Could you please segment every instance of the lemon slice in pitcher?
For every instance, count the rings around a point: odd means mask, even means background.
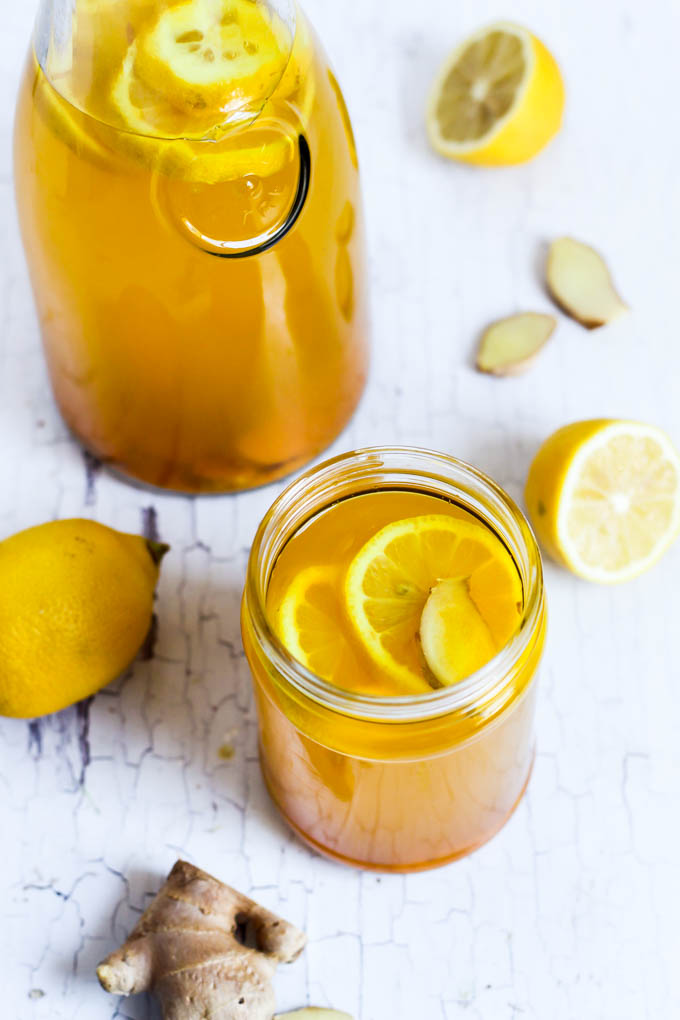
[[[260,125],[244,134],[222,134],[215,127],[213,116],[195,117],[176,109],[159,93],[140,80],[135,70],[136,44],[133,42],[114,83],[111,94],[112,104],[129,134],[115,137],[115,144],[133,158],[165,175],[196,183],[213,184],[236,180],[248,175],[266,178],[281,171],[295,157],[295,140],[292,132],[284,132],[277,126]]]
[[[257,112],[273,92],[285,70],[291,47],[291,39],[285,24],[262,3],[251,0],[190,0],[163,11],[157,20],[140,35],[134,69],[141,80],[168,99],[176,108],[189,112],[217,110],[234,116],[243,111]]]
[[[100,142],[91,129],[94,123],[91,119],[77,109],[50,85],[44,77],[38,78],[34,92],[34,103],[37,114],[43,119],[53,133],[66,144],[68,148],[74,152],[80,160],[88,161],[104,168],[109,167],[112,159],[112,151]]]
[[[523,596],[520,578],[512,558],[500,541],[486,527],[444,515],[435,514],[405,519],[386,526],[365,544],[349,566],[345,583],[346,609],[364,648],[376,664],[398,682],[404,694],[428,690],[422,656],[440,684],[454,683],[481,666],[510,639],[520,623]],[[428,619],[424,612],[429,599],[436,596]],[[454,645],[463,639],[467,646],[457,653]],[[442,582],[453,582],[453,588],[440,587]]]

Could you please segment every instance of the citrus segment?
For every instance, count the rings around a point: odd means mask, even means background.
[[[465,582],[472,603],[483,616],[493,640],[505,643],[519,624],[522,602],[521,582],[512,558],[497,538],[483,526],[444,515],[434,514],[400,520],[386,526],[364,545],[349,566],[345,582],[347,612],[366,651],[379,666],[399,683],[404,693],[422,692],[426,687],[420,639],[421,616],[431,591],[441,581],[450,579]]]
[[[659,559],[680,532],[680,458],[667,436],[657,428],[633,422],[605,420],[577,422],[559,430],[545,442],[531,466],[526,489],[526,501],[539,538],[554,558],[584,578],[605,583],[619,582],[638,575]]]
[[[481,165],[506,165],[520,163],[533,158],[560,128],[564,103],[564,88],[557,64],[543,44],[524,28],[506,23],[498,23],[479,31],[452,52],[440,72],[431,91],[427,114],[428,134],[433,145],[443,156]]]

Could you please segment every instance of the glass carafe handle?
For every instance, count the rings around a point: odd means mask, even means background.
[[[205,227],[197,225],[183,207],[173,199],[168,178],[159,175],[155,182],[155,201],[165,220],[187,240],[208,254],[223,259],[240,259],[262,254],[273,247],[289,233],[296,223],[306,203],[311,181],[312,165],[310,146],[304,134],[300,133],[297,138],[297,148],[299,156],[299,165],[297,185],[292,201],[285,215],[258,235],[241,240],[235,240],[212,236]]]

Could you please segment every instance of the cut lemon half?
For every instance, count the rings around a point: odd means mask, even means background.
[[[532,464],[526,487],[526,503],[539,539],[552,557],[585,579],[603,583],[616,583],[637,576],[656,562],[680,533],[680,458],[668,437],[658,428],[634,422],[610,420],[594,420],[575,423],[558,430],[542,446]]]
[[[177,108],[190,112],[211,109],[233,114],[243,110],[257,112],[274,91],[284,71],[290,54],[291,40],[286,26],[264,3],[251,0],[190,0],[162,11],[156,22],[140,35],[135,67],[138,76],[152,88],[164,95]]]
[[[488,661],[490,648],[499,650],[519,627],[523,603],[521,581],[514,562],[502,543],[484,526],[445,515],[435,514],[409,518],[387,525],[364,545],[349,566],[345,581],[346,611],[365,649],[377,665],[397,682],[404,693],[421,693],[428,688],[428,674],[422,658],[440,683],[452,683],[462,678],[460,669],[450,670],[446,663],[455,659],[455,652],[446,660],[441,647],[450,640],[456,644],[466,634],[476,650],[469,652],[477,668]],[[443,580],[455,582],[455,597],[437,638],[422,642],[421,620],[427,601]],[[436,610],[446,601],[447,587],[437,594]],[[485,632],[483,646],[478,642],[482,626]],[[427,633],[434,635],[434,620]],[[464,663],[464,655],[458,655],[458,662]]]
[[[341,578],[339,569],[329,566],[311,566],[301,571],[286,591],[275,618],[275,630],[290,654],[314,674],[347,690],[359,690],[367,686],[361,682],[365,672],[345,633],[344,609],[340,595]]]
[[[560,129],[564,105],[564,86],[557,63],[541,41],[522,27],[502,22],[484,28],[469,38],[451,53],[438,75],[431,92],[427,112],[428,135],[435,149],[446,157],[478,165],[499,166],[522,163],[536,156]]]

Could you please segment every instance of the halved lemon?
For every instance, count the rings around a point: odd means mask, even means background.
[[[317,676],[347,690],[366,690],[365,670],[354,652],[345,632],[344,609],[340,595],[341,587],[340,570],[335,567],[316,564],[301,571],[285,593],[275,618],[275,630],[290,654]]]
[[[190,0],[162,11],[158,19],[140,36],[134,68],[141,80],[165,96],[178,108],[190,112],[212,109],[234,114],[244,109],[257,112],[274,91],[284,71],[290,54],[291,40],[285,24],[262,3],[251,0]]]
[[[499,166],[522,163],[536,156],[560,129],[564,105],[564,86],[557,63],[541,41],[523,27],[501,21],[479,31],[464,42],[451,53],[435,80],[428,103],[427,126],[431,142],[436,150],[446,157],[478,165]]]
[[[523,601],[522,584],[515,564],[502,543],[483,525],[444,515],[435,514],[404,519],[387,525],[364,545],[349,566],[345,581],[346,610],[359,638],[374,662],[398,683],[403,693],[420,693],[428,689],[428,674],[422,659],[441,684],[459,681],[472,662],[477,669],[508,641],[520,624]],[[423,634],[421,623],[431,592],[435,599]],[[469,647],[456,653],[455,644],[466,641]],[[450,604],[442,617],[440,612],[450,594]]]
[[[634,422],[610,420],[594,420],[575,423],[558,430],[542,445],[531,466],[524,496],[539,540],[554,559],[588,580],[604,583],[615,583],[637,576],[656,562],[680,533],[680,458],[669,438],[659,428]]]

